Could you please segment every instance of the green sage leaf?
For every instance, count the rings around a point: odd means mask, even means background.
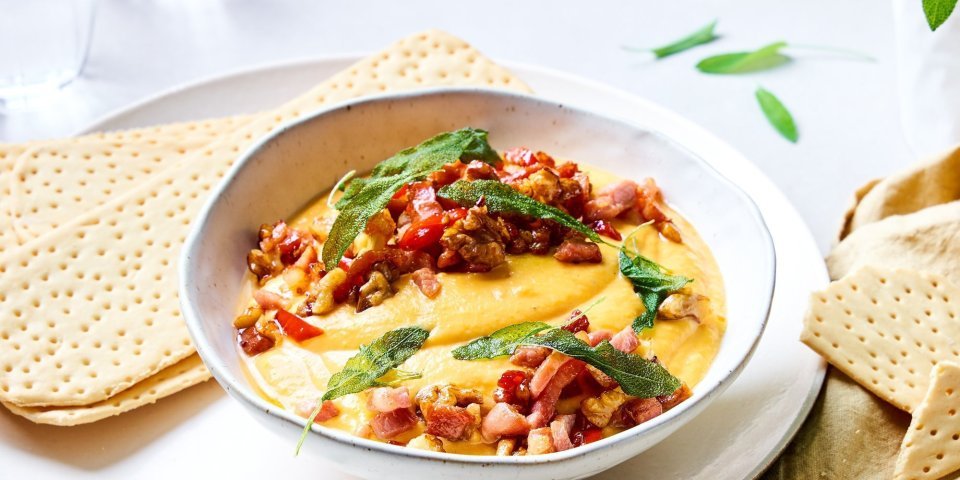
[[[779,41],[765,46],[753,51],[736,52],[717,55],[705,58],[699,62],[696,66],[701,72],[713,74],[740,74],[772,69],[787,63],[791,60],[789,56],[782,54],[781,50],[787,46],[787,42]]]
[[[798,131],[794,120],[789,111],[775,95],[768,91],[762,88],[757,88],[755,95],[762,111],[771,125],[785,138],[795,144],[798,140]]]
[[[360,392],[372,387],[381,386],[379,379],[400,365],[420,349],[429,336],[429,332],[422,327],[405,327],[390,331],[367,345],[360,347],[359,352],[348,360],[341,371],[335,374],[329,379],[326,392],[322,396],[321,401],[331,400],[346,395]]]
[[[666,45],[648,50],[628,47],[627,49],[633,51],[650,51],[659,59],[673,55],[688,50],[697,46],[709,43],[719,38],[715,33],[715,28],[717,24],[716,19],[714,21],[692,33],[687,36]]]
[[[931,31],[935,31],[949,18],[956,6],[957,0],[923,0],[922,5],[926,19]]]
[[[508,326],[498,330],[487,336],[478,338],[453,350],[452,354],[455,359],[462,360],[492,359],[501,356],[511,355],[517,347],[527,338],[540,332],[552,328],[548,324],[540,322],[525,322]]]
[[[639,333],[643,330],[653,326],[659,307],[670,294],[681,289],[693,280],[689,278],[669,274],[664,267],[638,253],[629,256],[625,248],[621,248],[619,255],[619,268],[622,275],[630,281],[635,292],[640,298],[645,308],[645,312],[634,319],[632,326],[635,332]]]

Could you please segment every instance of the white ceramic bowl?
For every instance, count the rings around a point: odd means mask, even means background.
[[[424,452],[363,439],[315,424],[302,454],[321,455],[337,463],[344,471],[367,478],[578,478],[601,472],[653,446],[699,413],[735,379],[752,353],[766,323],[774,285],[775,253],[762,217],[750,198],[706,163],[663,136],[639,126],[529,96],[481,89],[446,89],[371,98],[328,108],[295,122],[263,139],[241,158],[207,203],[187,240],[180,264],[180,296],[182,309],[199,354],[223,388],[250,411],[254,418],[278,432],[293,448],[305,420],[267,402],[256,394],[242,373],[233,321],[245,268],[245,258],[261,222],[290,217],[352,168],[362,172],[398,151],[444,131],[470,126],[489,130],[491,144],[498,149],[521,145],[550,152],[553,156],[585,162],[636,180],[654,176],[672,205],[694,225],[714,253],[725,282],[728,306],[728,327],[716,359],[690,399],[653,420],[601,441],[563,452],[530,457],[484,457]]]

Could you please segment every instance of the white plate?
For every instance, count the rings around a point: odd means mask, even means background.
[[[776,457],[802,423],[819,391],[825,371],[825,363],[797,340],[809,293],[827,283],[827,274],[815,242],[795,209],[764,175],[731,147],[690,122],[647,101],[593,82],[538,68],[506,64],[543,97],[652,126],[710,161],[720,172],[744,188],[760,204],[778,253],[777,284],[769,323],[755,355],[738,380],[703,413],[659,445],[596,478],[678,478],[731,479],[756,477]],[[87,426],[64,428],[34,425],[5,412],[0,415],[0,463],[11,478],[167,478],[181,476],[189,464],[190,477],[235,478],[344,478],[333,465],[313,457],[292,458],[293,438],[287,443],[266,431],[221,392],[213,381],[147,407]],[[210,79],[164,93],[98,121],[85,131],[126,128],[254,111],[278,105],[349,65],[356,57],[350,56],[283,64]]]

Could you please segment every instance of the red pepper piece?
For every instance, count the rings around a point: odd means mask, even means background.
[[[284,334],[298,342],[301,342],[320,335],[324,333],[322,329],[310,324],[296,315],[280,308],[277,312],[276,318],[284,333]]]
[[[400,239],[397,245],[402,249],[411,251],[416,250],[420,250],[438,242],[441,238],[445,228],[442,215],[434,215],[434,216],[423,218],[413,222]]]

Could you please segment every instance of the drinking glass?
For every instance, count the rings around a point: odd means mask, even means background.
[[[95,13],[95,0],[0,0],[0,99],[23,97],[54,90],[71,82],[82,71],[88,52]]]

